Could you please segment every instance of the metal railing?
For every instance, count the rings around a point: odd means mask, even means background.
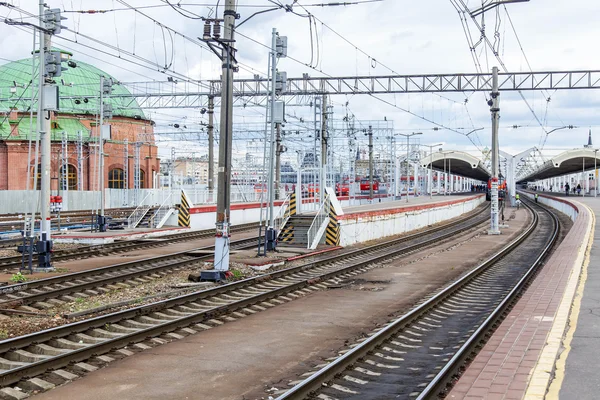
[[[329,214],[330,208],[329,195],[326,195],[324,199],[323,203],[320,207],[314,219],[307,232],[308,249],[314,249],[316,248],[323,233],[329,221]]]
[[[160,206],[154,213],[151,218],[149,222],[149,227],[156,228],[161,228],[164,223],[163,219],[169,212],[172,208],[171,199],[173,192],[170,192],[168,196],[165,199]]]
[[[274,226],[277,230],[279,233],[285,226],[290,217],[290,209],[289,211],[290,197],[292,195],[288,195],[280,206],[279,210],[274,219]]]
[[[128,228],[131,229],[136,227],[144,217],[148,211],[152,207],[149,205],[144,205],[145,200],[149,197],[151,193],[148,193],[128,218],[127,221]]]

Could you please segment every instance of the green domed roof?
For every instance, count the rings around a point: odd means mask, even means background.
[[[76,68],[69,68],[62,72],[62,76],[55,79],[61,98],[70,97],[60,101],[60,113],[71,114],[89,114],[93,115],[99,113],[99,103],[100,77],[111,78],[109,74],[89,64],[72,59],[78,64]],[[32,77],[32,58],[24,59],[8,63],[0,66],[0,111],[7,111],[12,107],[16,107],[20,111],[27,111],[31,102],[31,89],[36,95],[38,79],[37,70],[38,61],[36,56],[34,60],[34,68],[36,72],[31,85]],[[144,118],[144,114],[136,100],[131,97],[109,98],[104,99],[106,103],[112,104],[113,116],[139,117]],[[132,95],[125,87],[119,84],[114,84],[112,95]]]

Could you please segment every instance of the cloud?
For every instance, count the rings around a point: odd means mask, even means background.
[[[236,36],[237,55],[242,67],[236,77],[248,78],[256,74],[266,76],[272,27],[288,38],[289,58],[279,60],[278,69],[292,76],[325,76],[384,75],[392,73],[411,74],[472,72],[476,70],[458,15],[448,0],[431,0],[424,2],[389,1],[341,7],[312,7],[307,9],[319,18],[311,25],[308,19],[280,10],[257,15],[241,26]],[[180,75],[195,79],[220,79],[222,62],[204,45],[194,44],[202,34],[203,22],[183,17],[168,7],[139,9],[155,21],[132,11],[92,14],[66,13],[65,26],[115,47],[109,48],[66,30],[61,36],[78,41],[79,45],[56,37],[55,44],[72,49],[77,59],[93,64],[124,82],[163,80],[167,77],[160,70],[167,64]],[[520,45],[502,8],[499,13],[500,21],[498,53],[509,71],[527,71],[530,65],[535,70],[595,69],[600,63],[600,53],[594,51],[600,28],[597,23],[598,3],[594,0],[580,0],[575,7],[560,0],[507,5]],[[423,131],[422,143],[446,142],[446,146],[469,149],[477,149],[465,136],[452,131],[466,132],[470,129],[482,127],[486,129],[471,136],[478,146],[489,146],[490,111],[484,93],[443,93],[439,95],[429,94],[380,95],[382,101],[370,96],[331,96],[333,119],[341,120],[349,111],[361,120],[392,120],[395,129]],[[537,120],[545,127],[558,127],[572,124],[583,128],[556,131],[548,139],[548,146],[579,146],[585,140],[588,127],[597,125],[596,117],[600,103],[598,90],[580,91],[522,92],[527,104],[518,93],[503,93],[501,97],[501,145],[508,149],[524,149],[539,142],[543,131]],[[4,59],[20,59],[30,57],[32,37],[30,32],[2,25],[0,39]],[[235,123],[240,127],[264,124],[264,109],[256,107],[234,108]],[[306,106],[314,98],[290,98],[287,112],[307,121],[313,120],[314,108]],[[187,116],[188,120],[205,121],[206,117],[193,110],[157,110],[154,118],[166,122]],[[485,72],[499,63],[491,52],[480,44],[474,49]],[[273,4],[266,1],[240,0],[238,24],[259,8],[249,6]],[[111,0],[96,0],[93,7],[98,10],[124,8]],[[492,12],[486,15],[486,32],[493,42],[496,14]],[[13,2],[33,13],[38,13],[34,2]],[[208,16],[208,7],[184,7],[198,14]],[[149,5],[146,0],[129,0],[133,7]],[[480,35],[471,23],[471,33],[476,43]],[[117,56],[113,57],[86,47],[83,43]],[[49,6],[64,7],[57,0],[48,0]],[[13,11],[8,16],[16,19],[19,14]],[[2,15],[7,16],[7,8],[0,8]],[[169,32],[164,26],[172,27],[177,33]],[[515,124],[522,128],[509,130]],[[125,52],[136,53],[128,57]]]

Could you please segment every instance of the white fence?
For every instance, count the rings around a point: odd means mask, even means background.
[[[169,202],[173,205],[180,203],[181,188],[175,188],[171,190],[167,189],[140,189],[136,192],[133,188],[128,190],[118,189],[105,189],[105,208],[137,207],[141,205],[158,206]],[[33,206],[38,213],[40,191],[12,190],[10,191],[0,191],[0,214],[6,214],[31,212]],[[59,193],[63,199],[62,211],[87,210],[94,210],[100,208],[100,191],[68,191]],[[209,204],[216,204],[217,198],[217,190],[197,189],[186,187],[184,189],[189,201],[194,205]],[[233,186],[231,193],[231,203],[248,202],[258,202],[262,197],[265,202],[267,194],[258,192],[251,187],[239,187]],[[57,195],[57,191],[52,191],[52,195]],[[282,192],[282,197],[286,196]]]

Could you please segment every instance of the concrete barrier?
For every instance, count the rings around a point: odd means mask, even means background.
[[[542,204],[546,205],[559,211],[567,215],[574,223],[579,213],[578,207],[574,204],[570,202],[566,199],[562,199],[557,197],[552,197],[548,195],[544,194],[538,193],[538,201]],[[533,200],[535,196],[534,193],[528,192],[519,192]],[[576,201],[577,197],[572,200]]]
[[[340,246],[346,246],[412,231],[460,216],[473,210],[485,201],[485,195],[476,195],[449,202],[424,204],[400,208],[368,211],[344,215],[338,217],[341,229]]]

